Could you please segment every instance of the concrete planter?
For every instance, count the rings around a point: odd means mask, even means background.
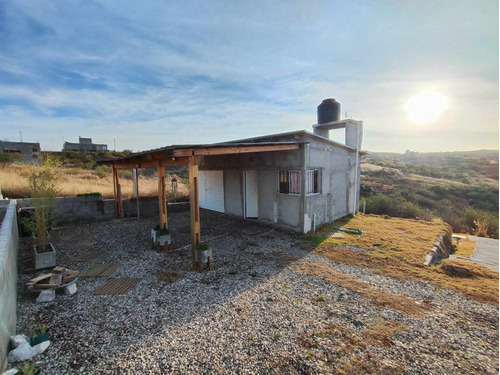
[[[55,267],[56,263],[56,251],[54,247],[51,243],[47,243],[45,252],[39,252],[36,245],[33,246],[34,249],[35,267],[36,270],[50,267]]]
[[[33,233],[32,232],[32,236],[33,244],[36,245],[38,244],[38,236]],[[51,237],[50,238],[50,234],[47,230],[46,235],[46,242],[47,244],[50,243]]]
[[[152,245],[155,245],[157,241],[156,229],[155,231],[155,229],[151,229],[151,237]]]
[[[171,235],[169,234],[170,235],[157,236],[156,238],[160,246],[166,246],[164,245],[169,244],[170,246],[171,240]]]
[[[210,247],[210,249],[202,251],[196,250],[196,261],[199,261],[203,263],[207,263],[209,257],[212,258],[212,250]]]

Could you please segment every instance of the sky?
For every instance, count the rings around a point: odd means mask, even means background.
[[[203,144],[304,129],[310,131],[316,122],[317,107],[324,98],[334,98],[341,103],[342,117],[364,121],[363,150],[401,152],[408,149],[420,152],[499,149],[499,1],[480,0],[400,1],[314,1],[185,1],[1,0],[0,5],[0,140],[40,142],[43,150],[61,150],[64,142],[78,142],[78,136],[91,137],[95,143],[106,143],[110,149],[141,151],[176,144]],[[434,107],[435,113],[423,122],[415,118],[415,98],[423,97],[416,105],[426,114]]]

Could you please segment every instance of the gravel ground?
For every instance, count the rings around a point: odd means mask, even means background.
[[[35,304],[36,295],[28,292],[24,284],[39,273],[33,271],[29,240],[21,240],[18,321],[18,333],[26,332],[37,321],[51,326],[51,347],[37,358],[44,367],[43,374],[155,374],[178,373],[207,374],[311,374],[334,373],[341,368],[347,373],[394,373],[417,374],[498,373],[498,308],[468,300],[454,292],[438,288],[428,283],[393,279],[374,274],[365,268],[333,263],[310,251],[300,235],[281,231],[252,222],[202,210],[202,239],[209,241],[214,249],[214,271],[202,273],[191,271],[189,212],[171,213],[169,217],[173,240],[171,253],[159,253],[151,249],[148,236],[155,219],[128,220],[81,224],[56,228],[52,231],[52,242],[56,245],[58,265],[82,271],[98,263],[120,263],[120,267],[111,277],[137,277],[142,279],[127,295],[92,295],[108,278],[80,278],[77,283],[78,291],[74,296],[57,295],[55,301],[44,304]],[[361,295],[315,275],[305,275],[298,272],[296,265],[304,261],[323,263],[332,269],[369,284],[372,289],[428,302],[433,310],[419,318],[376,306]],[[84,263],[71,261],[75,255],[97,251],[103,255],[97,261]],[[166,271],[176,272],[179,279],[174,282],[162,281],[161,274]],[[384,337],[381,329],[373,330],[377,323],[379,328],[397,325],[401,328]]]

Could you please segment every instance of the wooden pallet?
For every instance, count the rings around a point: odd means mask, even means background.
[[[111,274],[117,270],[119,266],[119,264],[109,264],[103,263],[105,264],[99,264],[87,270],[80,274],[80,277],[107,277],[111,276]]]
[[[118,278],[114,279],[111,279],[104,285],[97,289],[94,293],[94,295],[121,295],[126,294],[141,280],[138,278]]]

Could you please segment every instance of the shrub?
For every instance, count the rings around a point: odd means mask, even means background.
[[[99,178],[103,178],[109,176],[112,172],[112,167],[107,165],[98,165],[94,171],[94,174],[98,176]]]
[[[421,217],[426,213],[416,204],[409,201],[401,195],[396,193],[391,195],[379,194],[366,198],[366,213],[369,213],[381,215],[386,214],[390,216],[406,218],[414,218]]]
[[[128,170],[120,170],[119,172],[119,176],[122,178],[131,180],[133,177],[132,171]]]
[[[5,164],[7,164],[21,161],[22,157],[23,156],[19,153],[1,153],[0,156],[0,163]]]
[[[75,196],[79,197],[83,197],[96,196],[101,196],[103,195],[99,192],[93,192],[89,193],[84,193],[78,194]]]
[[[464,226],[468,233],[472,233],[478,236],[487,237],[498,238],[499,234],[499,219],[491,213],[473,208],[469,207],[464,210],[463,214]]]

